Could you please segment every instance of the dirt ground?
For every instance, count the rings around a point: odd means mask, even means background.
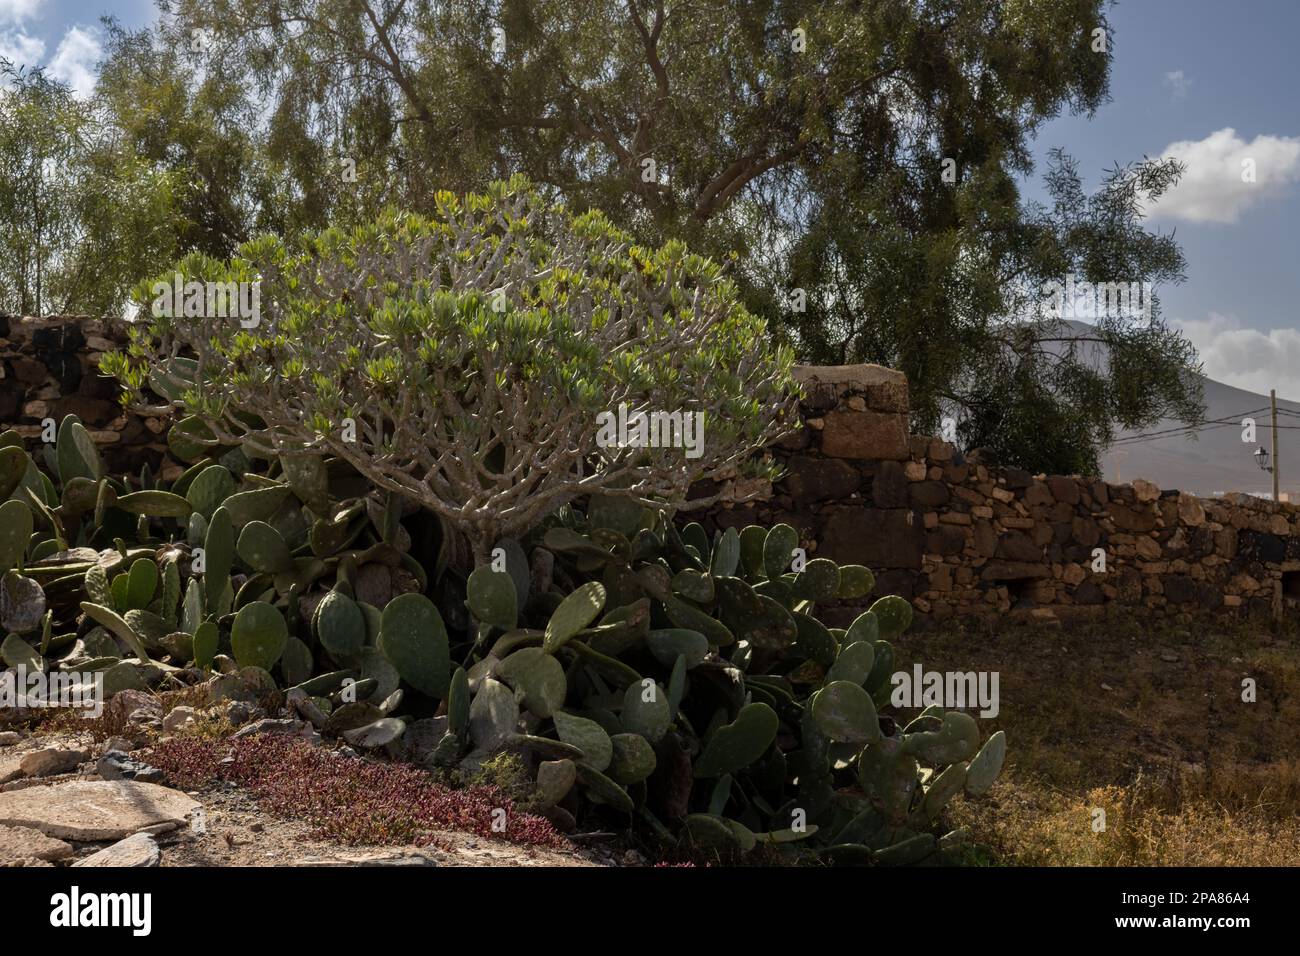
[[[956,803],[951,819],[991,848],[989,863],[1008,865],[1300,865],[1300,673],[1300,643],[1295,625],[1205,623],[1182,627],[1120,620],[1084,626],[960,627],[906,634],[896,644],[899,671],[920,662],[927,670],[998,671],[1000,683],[1000,714],[980,721],[984,735],[1003,729],[1008,737],[1007,765],[987,801]]]

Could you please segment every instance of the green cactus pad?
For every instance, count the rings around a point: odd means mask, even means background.
[[[803,571],[799,572],[793,584],[794,593],[798,598],[815,602],[822,602],[838,597],[840,570],[834,561],[822,557],[808,562]]]
[[[159,576],[157,566],[151,558],[141,558],[132,564],[126,576],[125,593],[125,603],[121,606],[123,610],[145,609],[153,599],[159,582]]]
[[[543,806],[552,806],[559,803],[572,789],[577,779],[577,767],[572,759],[563,758],[556,760],[543,760],[538,767],[536,781],[537,798]]]
[[[301,502],[317,515],[324,515],[329,511],[328,474],[325,462],[320,456],[306,454],[285,454],[280,459],[288,485]]]
[[[690,569],[684,569],[676,574],[671,581],[670,587],[675,593],[684,598],[702,604],[707,604],[713,601],[715,591],[713,578],[708,574]]]
[[[142,609],[133,609],[125,612],[123,618],[135,633],[139,635],[147,648],[158,648],[171,631],[171,627],[166,620],[157,615]]]
[[[281,510],[292,494],[291,490],[285,486],[277,486],[252,489],[234,494],[225,499],[223,505],[230,514],[233,524],[237,527],[241,527],[253,521],[268,521]]]
[[[487,752],[495,751],[504,745],[517,728],[520,714],[516,697],[506,685],[490,678],[483,678],[470,706],[468,719],[469,735],[478,749]]]
[[[95,483],[101,478],[102,466],[97,449],[88,432],[76,416],[68,415],[60,425],[56,437],[56,451],[59,479],[65,485],[75,477],[84,477]]]
[[[761,703],[751,703],[742,707],[733,723],[718,728],[710,738],[694,767],[694,776],[699,778],[720,776],[725,773],[735,773],[757,761],[767,749],[775,738],[779,723],[778,715],[769,705]]]
[[[880,620],[873,611],[867,611],[857,617],[847,630],[844,640],[845,644],[850,644],[864,641],[873,643],[880,639]]]
[[[973,797],[983,796],[989,790],[1001,771],[1006,752],[1006,736],[1002,730],[993,734],[970,762],[965,778],[964,785],[967,794]]]
[[[881,637],[887,640],[895,638],[902,634],[911,625],[913,614],[912,606],[904,599],[895,595],[888,595],[874,602],[869,610],[878,618]]]
[[[840,599],[856,599],[865,597],[873,591],[875,586],[874,574],[867,568],[860,565],[841,565],[839,569],[839,584],[836,596]]]
[[[229,576],[235,553],[235,533],[229,514],[224,508],[219,508],[211,515],[204,540],[204,557],[205,565],[203,573],[206,611],[210,614],[216,614],[225,591],[230,585]]]
[[[114,604],[112,593],[107,574],[103,567],[97,563],[90,566],[85,573],[83,586],[91,603],[110,606]],[[4,570],[0,565],[0,571]]]
[[[916,760],[906,752],[900,739],[891,737],[882,739],[863,749],[858,761],[858,778],[864,794],[878,805],[890,823],[897,825],[904,821],[918,783],[918,768]]]
[[[768,579],[776,579],[790,570],[794,551],[799,545],[798,535],[794,528],[787,524],[777,524],[768,531],[763,544],[763,569]]]
[[[467,672],[459,666],[450,681],[448,697],[448,729],[450,733],[460,736],[467,734],[469,728],[470,696]]]
[[[128,625],[126,621],[110,608],[83,601],[80,607],[90,618],[107,629],[126,643],[136,658],[143,662],[149,660],[147,651],[138,634]]]
[[[716,584],[720,600],[719,609],[720,616],[730,632],[750,641],[753,645],[765,650],[781,650],[798,639],[797,624],[786,609],[772,598],[759,594],[745,582],[736,578],[718,578]],[[692,626],[675,621],[679,626],[688,627]]]
[[[446,695],[451,674],[449,641],[441,615],[429,599],[418,593],[406,593],[395,598],[382,610],[379,647],[407,683],[429,696],[442,697]]]
[[[226,499],[235,493],[236,489],[235,481],[229,470],[220,465],[213,464],[203,469],[190,484],[185,497],[195,512],[209,520]]]
[[[22,562],[34,529],[33,515],[27,505],[14,499],[0,503],[0,574],[17,566]]]
[[[117,497],[113,506],[132,514],[143,515],[153,518],[169,518],[188,519],[193,509],[189,501],[183,497],[166,491],[156,490],[144,490]]]
[[[755,834],[738,821],[713,814],[696,813],[687,815],[683,820],[683,834],[691,844],[702,849],[719,850],[737,850],[745,854],[753,849],[758,842]]]
[[[864,685],[879,707],[883,699],[887,702],[892,685],[891,680],[894,669],[895,656],[892,645],[884,640],[873,642],[874,658],[872,668]]]
[[[611,736],[612,756],[606,774],[617,783],[627,785],[639,782],[649,777],[655,770],[657,762],[654,750],[646,738],[638,733],[620,733]]]
[[[870,696],[859,684],[848,681],[832,681],[816,694],[812,703],[812,712],[819,728],[830,739],[840,743],[869,744],[881,739],[876,710]]]
[[[920,807],[918,808],[919,818],[923,821],[932,821],[955,795],[962,791],[968,772],[968,766],[964,761],[950,765],[932,781],[926,789]]]
[[[216,622],[207,621],[198,625],[194,631],[192,644],[195,666],[204,669],[210,668],[218,650],[219,642],[219,634]]]
[[[283,573],[293,567],[293,559],[290,549],[279,532],[266,522],[256,520],[245,523],[239,535],[236,551],[240,558],[256,572],[271,574]]]
[[[554,656],[537,647],[524,647],[508,655],[495,669],[496,675],[520,695],[522,706],[537,716],[544,718],[550,717],[562,707],[567,691],[567,685],[564,668]]]
[[[932,766],[948,765],[973,758],[979,747],[979,731],[975,719],[968,714],[958,711],[950,711],[944,715],[941,727],[936,731],[925,731],[906,735],[903,739],[905,749]]]
[[[9,446],[0,446],[0,500],[8,499],[21,484],[31,462],[30,458],[22,447]]]
[[[480,566],[470,574],[467,584],[467,604],[477,620],[504,630],[514,629],[517,622],[517,592],[514,580],[508,571],[495,571],[489,566]]]
[[[15,668],[22,667],[29,672],[41,672],[44,668],[44,663],[38,651],[30,644],[15,633],[10,633],[0,645],[0,657],[6,666]]]
[[[560,527],[554,527],[547,530],[543,538],[543,543],[546,548],[551,551],[575,554],[584,554],[603,560],[609,559],[611,556],[607,550],[594,543],[590,538],[568,528]]]
[[[741,530],[739,537],[741,560],[741,567],[744,572],[744,576],[752,580],[763,580],[766,576],[764,569],[764,547],[768,533],[766,529],[756,525],[750,525]]]
[[[635,804],[624,789],[604,774],[585,763],[576,764],[578,779],[588,799],[595,803],[606,805],[626,815],[631,815],[635,809]]]
[[[299,685],[310,678],[313,667],[313,658],[310,648],[301,640],[296,637],[289,637],[287,641],[279,662],[281,673],[287,686]]]
[[[714,547],[710,563],[710,572],[717,577],[727,577],[736,575],[741,563],[741,556],[739,532],[733,527],[728,527],[718,538]]]
[[[828,668],[833,665],[838,653],[838,646],[828,629],[813,617],[802,613],[792,614],[796,626],[797,640],[801,651],[810,659]]]
[[[641,735],[653,743],[659,741],[671,726],[672,712],[667,692],[660,686],[647,678],[642,681],[632,683],[625,689],[621,717],[621,726],[627,732]]]
[[[936,847],[936,839],[933,834],[923,833],[905,839],[889,847],[877,850],[873,854],[873,861],[876,865],[887,866],[911,865],[920,862],[933,853]]]
[[[543,648],[549,653],[553,653],[597,618],[604,606],[606,590],[599,582],[589,582],[577,588],[563,600],[553,613],[546,627]]]
[[[356,602],[341,591],[335,590],[327,594],[318,604],[313,617],[313,629],[322,646],[337,660],[347,660],[358,654],[365,645],[366,629],[364,616]]]
[[[875,661],[875,650],[873,644],[867,640],[844,644],[826,676],[827,682],[838,681],[849,681],[858,685],[863,685],[870,674]]]
[[[608,733],[600,724],[592,720],[557,710],[553,716],[557,735],[562,742],[578,747],[584,755],[579,763],[601,772],[607,768],[612,757],[612,744]]]
[[[273,605],[260,601],[256,601],[242,607],[236,615],[231,627],[231,645],[235,659],[241,667],[256,667],[269,671],[282,656],[288,640],[287,628],[283,615]]]
[[[666,667],[672,667],[679,656],[685,656],[687,668],[696,666],[706,658],[711,647],[704,635],[697,631],[681,628],[650,630],[646,636],[647,647],[655,658]]]
[[[630,538],[638,531],[647,512],[645,507],[638,502],[628,497],[609,495],[592,495],[588,507],[588,519],[592,527],[610,529]]]

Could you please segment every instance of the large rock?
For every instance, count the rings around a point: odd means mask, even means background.
[[[1057,502],[1071,506],[1077,505],[1080,499],[1079,483],[1073,478],[1062,476],[1051,476],[1045,479],[1053,497]]]
[[[910,456],[907,417],[901,414],[877,412],[868,410],[858,411],[840,409],[825,415],[822,433],[822,452],[830,457],[866,460],[906,460]]]
[[[996,551],[997,557],[1017,562],[1037,562],[1043,559],[1043,549],[1027,535],[1022,532],[1014,530],[1005,531],[998,543]]]
[[[835,459],[813,458],[806,456],[796,456],[786,460],[787,474],[783,482],[785,491],[798,501],[813,501],[846,498],[858,489],[861,479],[857,468],[845,461]]]
[[[911,511],[900,509],[845,508],[836,510],[826,516],[817,556],[830,558],[842,564],[849,563],[862,564],[873,569],[904,568],[920,570],[926,535],[921,519]]]
[[[1051,571],[1045,565],[1026,562],[1000,561],[992,561],[985,565],[981,573],[981,578],[986,581],[1021,580],[1047,578],[1051,576]]]
[[[74,863],[73,867],[125,867],[136,868],[158,866],[160,861],[160,849],[152,835],[145,833],[137,833]]]
[[[908,506],[910,499],[909,491],[910,483],[900,462],[887,460],[879,463],[871,485],[871,500],[877,508],[902,508]]]
[[[911,484],[910,491],[913,506],[929,510],[941,507],[949,501],[950,495],[948,488],[944,483],[936,480],[923,480]]]
[[[1145,533],[1154,529],[1156,525],[1156,515],[1149,511],[1140,511],[1118,504],[1111,504],[1109,510],[1110,517],[1117,528],[1124,531]]]
[[[68,858],[73,855],[73,848],[64,841],[49,837],[37,830],[29,827],[13,827],[0,825],[0,866],[16,866],[29,865],[34,861],[51,862]]]
[[[832,408],[842,396],[854,393],[863,395],[867,406],[874,409],[906,414],[909,408],[907,378],[902,372],[877,365],[860,364],[840,366],[795,366],[793,376],[804,388],[807,404],[815,408]]]
[[[191,814],[200,809],[199,803],[181,792],[153,784],[130,781],[71,781],[50,786],[36,786],[0,794],[0,825],[32,827],[51,837],[84,841],[119,840],[145,828],[164,826],[171,829],[184,825]]]
[[[85,751],[58,747],[49,747],[28,753],[22,757],[20,767],[24,775],[30,777],[47,776],[69,772],[75,769],[90,757]]]

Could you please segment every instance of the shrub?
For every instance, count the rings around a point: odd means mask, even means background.
[[[381,507],[347,464],[330,460],[312,482],[248,472],[238,450],[199,460],[173,483],[156,483],[146,470],[137,482],[102,476],[98,456],[71,415],[63,423],[44,476],[11,432],[0,437],[0,626],[10,633],[0,648],[5,664],[36,670],[103,673],[106,694],[150,686],[178,689],[217,670],[205,699],[252,693],[273,708],[283,699],[326,732],[372,752],[408,748],[408,719],[440,712],[428,761],[466,778],[516,767],[516,754],[534,788],[530,798],[561,824],[590,813],[610,813],[648,837],[737,853],[758,847],[836,862],[890,863],[954,858],[962,835],[933,833],[954,795],[984,793],[1000,769],[1005,739],[997,734],[982,746],[972,717],[931,707],[903,728],[886,714],[896,638],[910,624],[911,607],[899,597],[883,597],[844,631],[821,625],[816,609],[829,601],[863,598],[875,585],[868,569],[817,559],[791,571],[798,535],[787,525],[707,535],[698,523],[678,529],[668,517],[617,497],[595,496],[584,514],[566,506],[522,541],[503,537],[462,587],[415,562],[394,496]]]
[[[524,533],[543,516],[575,498],[598,491],[642,502],[685,502],[687,488],[698,479],[729,477],[754,451],[783,432],[790,409],[792,353],[770,344],[764,323],[747,313],[721,267],[674,242],[653,250],[635,246],[598,211],[577,215],[544,201],[526,181],[518,178],[462,200],[441,193],[431,218],[389,211],[365,228],[322,231],[294,250],[273,236],[252,241],[227,264],[195,255],[138,293],[147,310],[134,328],[128,352],[107,358],[103,367],[137,394],[146,384],[196,417],[186,427],[197,442],[238,444],[250,455],[345,459],[376,486],[410,497],[470,539],[479,564],[496,538]],[[706,439],[699,448],[610,446],[607,427],[625,406],[627,416],[683,413],[683,425],[702,420]],[[225,298],[205,294],[237,282],[256,283],[257,316],[230,316]],[[176,280],[195,285],[175,298]]]

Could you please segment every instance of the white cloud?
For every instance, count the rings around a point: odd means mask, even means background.
[[[102,55],[102,47],[95,31],[74,25],[65,34],[48,66],[48,71],[51,76],[69,84],[78,96],[84,98],[92,94],[96,79],[96,67]]]
[[[0,24],[9,23],[18,23],[24,20],[34,18],[43,0],[0,0]]]
[[[1178,325],[1197,349],[1206,375],[1211,379],[1267,396],[1269,388],[1277,388],[1279,398],[1300,402],[1300,330],[1293,328],[1278,328],[1262,331],[1244,327],[1236,316],[1211,312],[1205,320],[1182,320]]]
[[[1178,141],[1166,147],[1161,156],[1179,158],[1187,167],[1181,181],[1155,203],[1154,215],[1198,222],[1236,223],[1242,212],[1263,201],[1284,192],[1287,186],[1300,180],[1300,137],[1260,135],[1248,142],[1239,137],[1233,128],[1224,128],[1199,141]]]
[[[18,67],[38,65],[45,54],[45,43],[39,38],[30,36],[22,32],[0,32],[0,59],[8,60]]]
[[[1181,99],[1185,97],[1193,81],[1185,75],[1182,69],[1164,73],[1163,84],[1169,88],[1174,99]]]

